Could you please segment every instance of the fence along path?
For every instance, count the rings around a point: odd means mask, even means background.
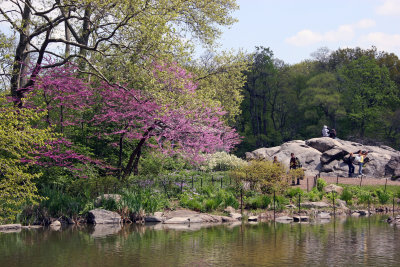
[[[371,185],[389,185],[400,186],[400,181],[392,181],[389,177],[388,179],[384,178],[363,177],[362,179],[357,177],[352,178],[338,177],[321,177],[323,176],[319,177],[323,179],[329,184],[333,184],[340,183],[338,184],[358,185],[359,187],[361,181],[361,187],[362,186]],[[304,190],[307,190],[307,180],[308,182],[308,190],[312,189],[314,185],[314,176],[307,176],[302,180],[300,181],[300,185],[295,186],[295,187],[299,187]]]

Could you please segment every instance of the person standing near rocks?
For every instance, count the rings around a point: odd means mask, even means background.
[[[362,173],[364,161],[365,153],[365,152],[360,150],[359,149],[358,154],[355,158],[356,161],[358,161],[359,167],[358,174],[359,176],[363,176],[363,173]]]
[[[294,169],[293,170],[301,168],[302,166],[298,158],[296,157],[295,157],[294,153],[291,153],[291,156],[289,168],[290,170]],[[297,177],[297,185],[300,185],[300,177]],[[292,185],[294,185],[295,184],[294,177],[293,175],[292,177]]]
[[[348,165],[349,169],[348,176],[350,178],[353,176],[355,168],[353,164],[355,158],[353,154],[354,153],[350,153],[348,157],[344,160]]]
[[[329,131],[328,126],[324,125],[322,131],[322,137],[329,137]]]

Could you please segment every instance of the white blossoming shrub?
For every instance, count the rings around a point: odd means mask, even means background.
[[[202,170],[207,171],[225,171],[243,167],[247,165],[248,163],[244,160],[241,159],[234,155],[226,153],[227,152],[216,152],[216,153],[208,155],[206,160],[201,168]]]

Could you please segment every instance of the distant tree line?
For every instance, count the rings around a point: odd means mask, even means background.
[[[369,49],[353,48],[339,49],[335,51],[330,51],[326,48],[321,48],[312,54],[313,58],[294,65],[289,65],[274,57],[273,53],[269,48],[257,47],[255,52],[249,56],[251,64],[246,74],[247,78],[243,91],[244,99],[241,106],[242,112],[237,121],[238,130],[244,138],[243,142],[238,147],[237,154],[243,156],[246,151],[250,151],[260,147],[276,146],[286,141],[296,139],[305,139],[320,136],[323,125],[336,129],[339,138],[353,140],[368,143],[383,143],[398,148],[400,140],[400,61],[396,54],[378,51],[375,47]]]

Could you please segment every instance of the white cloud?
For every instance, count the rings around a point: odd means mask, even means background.
[[[336,30],[330,31],[323,33],[314,32],[308,29],[303,30],[299,32],[295,35],[288,38],[285,41],[290,44],[297,46],[305,46],[313,44],[320,42],[330,42],[349,41],[353,39],[355,35],[355,30],[360,29],[364,29],[372,27],[376,24],[374,20],[368,19],[363,19],[354,24],[340,25]]]
[[[361,40],[365,45],[373,45],[377,47],[378,49],[383,50],[389,52],[399,52],[400,50],[400,34],[388,34],[380,32],[372,32],[374,33],[370,33],[367,35],[362,37]]]
[[[400,0],[385,0],[383,4],[381,6],[377,7],[376,12],[381,15],[398,16],[400,16]]]

